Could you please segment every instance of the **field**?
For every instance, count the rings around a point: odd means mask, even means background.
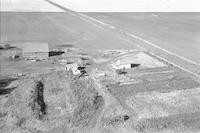
[[[198,54],[200,50],[200,44],[199,46],[200,40],[199,41],[200,35],[200,20],[199,13],[155,13],[151,12],[153,13],[88,13],[86,14],[97,19],[101,21],[109,24],[128,32],[132,34],[143,38],[169,51],[177,54],[189,59],[198,63],[200,63],[200,55]]]
[[[8,43],[17,44],[21,45],[21,43],[28,42],[44,42],[49,43],[51,47],[59,46],[62,47],[75,47],[88,49],[117,49],[121,48],[126,49],[132,48],[133,49],[138,48],[131,43],[128,43],[114,33],[110,32],[106,32],[101,28],[97,26],[82,20],[81,18],[74,16],[68,12],[10,12],[1,12],[1,43]]]

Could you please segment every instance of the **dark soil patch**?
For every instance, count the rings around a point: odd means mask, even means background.
[[[0,89],[2,89],[9,85],[10,83],[18,79],[16,78],[4,78],[6,79],[1,79],[0,82]]]
[[[10,45],[10,44],[6,44],[3,46],[0,45],[0,50],[6,50],[15,49],[16,47]]]
[[[41,81],[37,81],[34,89],[33,94],[31,98],[31,102],[30,104],[31,108],[34,113],[35,117],[38,119],[42,119],[46,113],[46,105],[44,101],[43,94],[44,90],[44,86],[42,82]]]
[[[6,88],[10,83],[18,79],[16,78],[4,78],[6,79],[1,79],[0,82],[0,95],[5,95],[10,93],[17,87],[7,88]]]
[[[13,88],[1,89],[0,90],[0,95],[4,95],[9,94],[15,89],[17,88],[15,87],[11,87]]]

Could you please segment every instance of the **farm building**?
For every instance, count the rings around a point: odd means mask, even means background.
[[[24,58],[29,59],[44,59],[48,57],[49,57],[49,48],[47,43],[26,43],[24,44],[22,50],[23,48],[23,54]]]
[[[134,68],[140,65],[141,64],[137,64],[129,62],[123,62],[123,60],[118,59],[114,67],[114,68],[119,69],[129,69]]]
[[[143,68],[151,68],[162,67],[166,66],[165,64],[154,58],[144,52],[136,52],[122,56],[118,58],[113,62],[112,67],[115,69],[129,69],[138,67]]]

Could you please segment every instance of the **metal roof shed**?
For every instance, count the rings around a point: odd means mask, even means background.
[[[23,48],[23,55],[25,58],[32,59],[44,59],[48,57],[49,57],[49,48],[47,43],[37,43],[31,42],[33,43],[26,43],[24,44],[22,50]]]

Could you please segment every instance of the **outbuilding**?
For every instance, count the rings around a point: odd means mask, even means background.
[[[33,43],[26,43],[24,44],[22,50],[23,48],[23,57],[27,59],[45,59],[49,57],[49,48],[47,43],[37,43],[31,42]]]
[[[134,68],[140,66],[140,64],[136,63],[131,63],[131,61],[126,60],[122,60],[118,59],[115,63],[116,64],[111,65],[114,67],[112,68],[119,69],[129,69]]]

